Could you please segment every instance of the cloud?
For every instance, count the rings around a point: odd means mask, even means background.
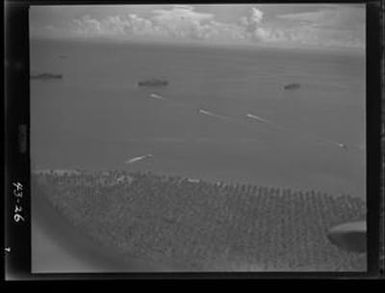
[[[271,37],[271,33],[268,27],[263,23],[264,17],[264,13],[259,8],[252,7],[249,11],[249,16],[241,17],[239,21],[240,25],[244,28],[245,38],[249,39],[255,42],[262,42],[269,41]]]
[[[156,9],[152,11],[155,15],[152,20],[163,23],[164,22],[183,21],[200,22],[205,20],[209,20],[214,18],[214,14],[206,13],[196,12],[193,6],[185,5],[175,5],[172,9],[166,10],[168,9]]]
[[[228,41],[245,39],[243,29],[237,25],[228,23],[215,22],[213,14],[207,13],[196,12],[192,6],[184,5],[176,5],[169,9],[156,9],[152,11],[152,15],[146,19],[135,14],[129,14],[125,16],[120,16],[106,17],[100,20],[92,18],[88,15],[81,17],[83,18],[73,20],[72,24],[74,33],[79,36],[94,37],[101,36],[108,37],[133,38],[138,36],[157,37],[163,37],[171,39],[216,41]]]
[[[101,23],[95,19],[92,18],[88,15],[84,15],[81,19],[77,19],[73,20],[74,30],[74,32],[80,35],[87,36],[85,37],[99,35],[103,33],[103,30],[101,26]]]
[[[78,16],[65,24],[49,25],[37,27],[31,26],[31,31],[34,35],[63,36],[68,36],[84,38],[95,38],[99,37],[124,40],[140,39],[170,41],[174,40],[191,42],[245,44],[268,44],[276,46],[357,47],[363,48],[365,43],[365,10],[361,7],[349,5],[321,5],[298,9],[296,13],[276,6],[274,12],[271,5],[265,14],[260,5],[256,7],[248,6],[236,17],[230,19],[222,17],[222,21],[218,20],[214,7],[204,10],[204,6],[178,5],[170,6],[154,6],[137,9],[127,8],[117,11],[116,7],[104,14],[97,10],[89,10],[92,14],[75,14]],[[221,7],[222,15],[225,7]],[[282,11],[291,12],[282,14]],[[232,9],[229,5],[228,9]],[[57,11],[65,11],[61,9]]]
[[[252,8],[252,14],[250,18],[250,21],[255,23],[258,24],[262,22],[263,16],[263,12],[260,10],[256,8]]]
[[[124,17],[120,16],[111,16],[98,20],[87,15],[83,16],[82,18],[73,20],[71,24],[73,31],[77,36],[88,37],[115,37],[129,39],[130,37],[148,35],[148,36],[161,35],[161,31],[150,20],[140,17],[135,14],[129,14]]]
[[[263,13],[262,11],[254,7],[249,10],[249,16],[245,16],[240,18],[239,23],[243,26],[250,30],[252,30],[259,26],[263,19]]]
[[[152,22],[155,26],[160,28],[164,32],[173,38],[207,39],[207,37],[210,33],[210,27],[209,25],[210,21],[214,19],[214,15],[209,13],[196,12],[192,6],[186,5],[176,5],[171,9],[155,9],[153,12],[154,15],[150,18]]]
[[[356,28],[360,26],[365,23],[365,10],[359,7],[348,5],[336,5],[336,6],[311,12],[297,13],[278,15],[278,18],[290,21],[313,26],[314,27],[325,27],[337,29],[349,29]]]
[[[360,7],[349,5],[333,5],[317,11],[278,15],[276,19],[280,20],[279,25],[287,39],[292,42],[299,42],[303,44],[309,45],[329,47],[342,47],[365,48],[365,10]]]
[[[206,26],[206,31],[207,35],[206,39],[213,39],[219,41],[225,42],[226,41],[243,41],[247,39],[247,37],[243,28],[238,25],[234,24],[227,24],[215,21],[210,21]]]

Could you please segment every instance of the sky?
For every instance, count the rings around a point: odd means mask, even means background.
[[[136,41],[197,44],[208,45],[230,45],[267,46],[285,48],[349,49],[360,50],[365,50],[365,4],[239,4],[235,5],[231,4],[221,5],[135,5],[101,6],[33,6],[30,13],[30,32],[32,38],[73,39],[119,41]]]

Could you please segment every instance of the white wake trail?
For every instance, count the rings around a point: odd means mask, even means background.
[[[283,127],[269,120],[263,118],[254,114],[249,113],[245,115],[247,116],[246,117],[253,120],[263,124],[267,125],[272,128],[276,130],[281,131],[288,130]]]
[[[249,113],[245,116],[256,121],[260,123],[263,123],[271,126],[282,131],[285,131],[293,133],[297,135],[310,137],[315,140],[322,143],[336,146],[346,151],[348,150],[348,146],[343,143],[324,138],[311,133],[307,132],[300,131],[285,127],[282,126],[265,119],[254,114]]]
[[[153,93],[149,95],[150,98],[164,101],[167,99],[162,96],[154,93]]]
[[[246,117],[253,119],[259,122],[268,124],[272,124],[271,122],[256,115],[249,113],[245,115],[247,116]]]
[[[198,113],[209,116],[215,118],[223,119],[227,120],[228,118],[228,117],[221,115],[213,113],[213,112],[202,109],[200,109],[199,108]]]
[[[146,155],[135,157],[130,159],[125,162],[127,164],[131,164],[142,160],[147,159],[152,157],[152,154],[148,154]]]

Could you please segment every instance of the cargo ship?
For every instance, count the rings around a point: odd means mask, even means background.
[[[288,90],[299,89],[301,87],[299,83],[291,83],[284,86],[285,91],[286,90]]]

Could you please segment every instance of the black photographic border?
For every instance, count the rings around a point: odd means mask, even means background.
[[[5,52],[4,134],[5,138],[4,143],[5,154],[4,163],[4,221],[5,227],[4,248],[5,271],[7,280],[85,280],[106,279],[110,280],[133,279],[290,279],[370,279],[384,277],[383,255],[380,256],[380,238],[383,239],[383,226],[380,227],[380,215],[383,211],[384,201],[383,160],[381,144],[381,131],[383,110],[381,102],[384,97],[382,92],[384,68],[383,47],[381,40],[384,36],[383,25],[383,15],[384,3],[380,0],[344,1],[308,1],[300,0],[287,2],[283,1],[173,1],[118,1],[56,0],[42,1],[15,0],[5,2]],[[182,273],[178,272],[172,273],[68,273],[31,274],[31,243],[30,154],[30,139],[29,134],[30,124],[29,35],[29,7],[35,5],[94,5],[133,4],[224,4],[293,3],[328,3],[332,4],[347,3],[366,4],[366,152],[367,166],[366,181],[368,238],[367,247],[367,272],[248,272]],[[22,204],[24,221],[14,222],[15,197],[13,191],[15,182],[20,182],[23,186]]]

